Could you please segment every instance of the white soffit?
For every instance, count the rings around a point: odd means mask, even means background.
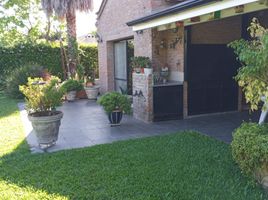
[[[150,20],[150,21],[138,24],[133,26],[133,31],[137,31],[155,27],[180,21],[181,21],[195,17],[200,16],[218,11],[223,10],[241,5],[249,4],[251,3],[258,2],[258,0],[223,0],[225,1],[221,1],[215,2],[201,6],[196,7],[183,11],[179,12],[176,14],[170,14],[172,15],[165,16]],[[267,8],[267,6],[263,5],[259,6],[263,9]]]

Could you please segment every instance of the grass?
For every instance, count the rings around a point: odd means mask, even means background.
[[[205,199],[234,200],[238,199],[245,200],[257,200],[266,199],[261,189],[242,176],[238,168],[232,160],[229,145],[193,132],[187,132],[166,136],[127,141],[81,149],[65,151],[49,154],[30,154],[23,136],[23,131],[16,105],[16,101],[6,98],[0,93],[0,199],[118,199],[133,199],[137,200],[156,199],[175,199],[200,200]]]

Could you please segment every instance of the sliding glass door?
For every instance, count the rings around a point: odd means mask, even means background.
[[[134,54],[134,49],[133,40],[122,40],[124,41],[115,42],[114,45],[114,53],[115,75],[114,77],[115,81],[115,91],[121,92],[129,94],[132,94],[132,71],[130,67],[130,61],[132,56],[133,58]]]

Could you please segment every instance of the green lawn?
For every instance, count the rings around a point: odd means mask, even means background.
[[[266,199],[261,189],[251,183],[241,175],[237,166],[233,163],[228,145],[210,138],[191,132],[180,133],[173,135],[120,142],[83,149],[66,151],[50,154],[30,154],[23,138],[23,131],[16,105],[16,101],[6,98],[0,93],[0,199],[101,199],[133,199],[137,200],[158,199],[200,200],[204,199],[219,200],[234,200],[238,199],[245,200],[257,200]]]

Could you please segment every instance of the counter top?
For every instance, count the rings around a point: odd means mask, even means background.
[[[170,81],[166,83],[156,83],[152,86],[155,87],[163,87],[172,86],[183,85],[183,82],[181,81]]]

